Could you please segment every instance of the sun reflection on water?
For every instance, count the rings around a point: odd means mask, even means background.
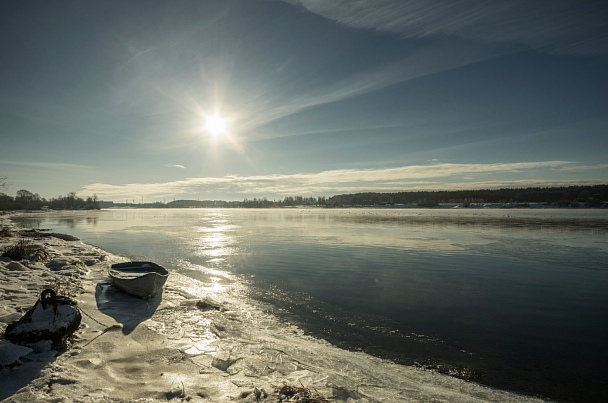
[[[211,284],[205,287],[205,290],[210,293],[218,293],[224,290],[224,286],[220,283],[222,279],[218,277],[211,277]]]
[[[233,287],[235,283],[235,279],[233,275],[226,271],[194,263],[186,260],[180,259],[173,262],[176,269],[189,277],[197,279],[197,281],[181,283],[179,287],[189,294],[194,295],[218,295],[226,292],[229,287]]]
[[[218,262],[227,257],[234,254],[236,250],[233,246],[236,242],[236,238],[231,234],[237,227],[233,225],[225,224],[226,221],[222,219],[222,216],[213,216],[210,224],[213,226],[204,226],[197,228],[196,232],[201,233],[201,237],[193,240],[193,245],[196,251],[196,255],[203,257],[210,258],[209,261]]]

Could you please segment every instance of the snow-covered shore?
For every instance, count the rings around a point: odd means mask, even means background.
[[[358,352],[346,351],[305,335],[300,329],[280,321],[256,304],[248,302],[241,284],[236,281],[228,285],[200,282],[176,273],[171,274],[161,300],[143,301],[125,295],[109,285],[106,272],[110,264],[125,259],[81,242],[39,235],[29,238],[41,252],[31,260],[14,261],[0,257],[0,331],[31,307],[42,290],[52,284],[70,294],[77,301],[83,315],[82,323],[69,349],[59,354],[47,348],[27,349],[0,339],[0,399],[9,402],[55,401],[78,402],[119,401],[237,401],[242,402],[279,401],[279,390],[287,391],[301,388],[319,394],[329,401],[367,402],[472,401],[522,402],[539,400],[492,389],[431,371],[399,365]],[[8,227],[12,236],[0,238],[0,252],[20,238],[19,232],[5,216],[0,216],[0,228]]]

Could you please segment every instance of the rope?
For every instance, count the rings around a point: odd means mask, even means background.
[[[107,328],[111,327],[101,322],[94,318],[83,310],[81,307],[78,307],[78,310],[83,314],[98,324]],[[114,326],[116,326],[115,324]]]
[[[82,308],[78,307],[77,307],[80,312],[98,324],[105,327],[105,328],[101,333],[90,340],[84,345],[82,346],[82,350],[98,338],[106,333],[110,331],[117,330],[121,330],[122,326],[118,324],[110,326],[107,325],[101,322],[94,318],[83,310]]]

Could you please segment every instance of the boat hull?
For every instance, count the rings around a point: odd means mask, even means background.
[[[126,262],[112,265],[109,271],[109,275],[114,286],[119,289],[134,296],[145,299],[153,298],[157,295],[162,294],[163,288],[167,280],[169,274],[167,270],[161,266],[151,262]]]

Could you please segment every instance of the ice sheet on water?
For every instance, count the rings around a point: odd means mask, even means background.
[[[243,298],[242,283],[235,282],[214,295],[207,294],[208,285],[200,283],[198,289],[192,280],[176,274],[168,285],[164,297],[170,308],[160,307],[152,318],[144,323],[145,327],[166,336],[170,346],[180,349],[187,357],[200,366],[199,373],[209,379],[220,374],[228,376],[233,385],[278,385],[289,383],[313,387],[324,395],[332,397],[338,401],[427,401],[435,399],[454,401],[473,401],[477,399],[491,401],[526,401],[531,399],[488,388],[418,368],[402,366],[361,353],[339,349],[324,341],[305,335],[299,328],[278,319],[264,310],[264,306]]]

